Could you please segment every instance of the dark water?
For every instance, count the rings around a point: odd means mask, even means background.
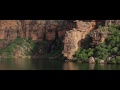
[[[94,64],[80,63],[70,62],[66,62],[62,60],[51,60],[35,59],[31,59],[33,60],[27,59],[0,59],[0,70],[120,70],[120,65],[114,64]]]

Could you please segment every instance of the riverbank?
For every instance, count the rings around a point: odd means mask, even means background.
[[[96,64],[120,64],[119,60],[118,62],[119,57],[115,57],[117,58],[115,60],[113,56],[113,59],[112,57],[108,57],[108,59],[106,60],[99,59],[92,57],[91,56],[88,60],[84,60],[76,59],[67,60],[67,59],[64,61],[69,62],[74,62],[83,63]]]

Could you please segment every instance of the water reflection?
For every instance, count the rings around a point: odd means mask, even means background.
[[[60,60],[52,60],[38,59],[33,59],[35,60],[31,60],[33,65],[35,66],[36,70],[62,70],[62,68],[64,61]]]
[[[94,70],[95,68],[95,64],[89,64],[89,70]]]
[[[20,59],[22,58],[14,59],[4,59],[6,58],[0,60],[0,70],[27,70],[32,69],[30,70],[34,69],[33,64],[32,66],[31,60],[27,59]]]
[[[120,64],[92,64],[84,63],[70,62],[66,62],[63,60],[53,60],[37,59],[22,59],[18,58],[20,59],[0,59],[0,70],[120,70]]]
[[[13,62],[15,62],[16,67],[19,69],[24,69],[22,70],[27,69],[28,70],[29,69],[34,70],[35,69],[34,65],[33,65],[31,60],[26,58],[27,59],[18,58],[20,59],[14,59]]]
[[[100,70],[105,70],[105,64],[99,64],[100,68]]]
[[[78,69],[77,65],[73,62],[64,62],[63,66],[63,70],[78,70]]]

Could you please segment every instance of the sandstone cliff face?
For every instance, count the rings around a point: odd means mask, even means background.
[[[112,24],[119,25],[120,25],[120,20],[74,20],[76,21],[72,21],[76,23],[75,26],[77,26],[69,31],[66,31],[65,37],[63,43],[64,41],[64,49],[62,53],[66,58],[67,56],[67,59],[72,59],[73,57],[73,56],[77,50],[81,45],[82,41],[84,41],[85,38],[87,34],[91,33],[90,35],[92,39],[92,43],[89,43],[93,45],[91,46],[95,46],[99,44],[99,43],[103,43],[105,40],[105,39],[109,34],[108,30],[107,29],[108,26]],[[99,26],[104,26],[104,28],[99,28]]]
[[[5,47],[5,46],[17,37],[22,37],[27,38],[31,37],[33,40],[38,41],[42,41],[44,37],[49,41],[51,41],[55,39],[56,37],[56,35],[60,38],[64,36],[65,35],[65,31],[71,29],[73,26],[72,22],[71,22],[67,20],[0,20],[0,47],[1,48]]]
[[[78,48],[81,44],[82,40],[84,40],[86,35],[92,30],[95,28],[96,23],[93,19],[93,21],[89,21],[88,21],[77,20],[73,22],[76,22],[76,28],[71,29],[70,31],[66,31],[65,38],[63,42],[64,42],[64,49],[62,53],[63,54],[65,54],[63,55],[69,59],[72,59],[73,57],[73,56],[77,50]]]
[[[5,46],[7,45],[17,37],[31,38],[35,41],[39,41],[40,43],[44,38],[48,41],[47,45],[48,43],[50,47],[47,48],[52,48],[53,45],[50,43],[53,41],[57,38],[63,38],[64,36],[64,49],[62,53],[63,55],[69,59],[72,59],[75,52],[80,46],[82,42],[85,38],[87,34],[94,30],[93,34],[91,36],[93,41],[93,45],[97,45],[100,42],[104,42],[105,39],[107,35],[107,32],[102,32],[102,31],[95,28],[99,28],[97,26],[104,24],[107,26],[111,24],[111,23],[115,24],[120,25],[120,20],[74,20],[76,21],[70,20],[0,20],[0,49],[7,47]],[[45,49],[46,48],[43,44],[43,46],[40,46],[40,47]],[[45,51],[44,49],[43,51]]]

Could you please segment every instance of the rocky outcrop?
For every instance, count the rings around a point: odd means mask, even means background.
[[[84,40],[86,36],[90,31],[94,29],[96,24],[94,20],[90,21],[88,21],[77,20],[73,22],[76,22],[76,27],[68,31],[67,30],[64,38],[64,42],[63,40],[64,44],[64,49],[62,53],[62,55],[63,53],[66,58],[67,56],[67,59],[72,59],[73,57],[73,56],[77,50],[79,46],[80,46],[82,41]]]
[[[92,38],[92,45],[98,45],[99,43],[103,43],[104,42],[106,37],[108,36],[109,32],[108,32],[106,27],[105,26],[104,31],[101,29],[97,29],[93,31],[90,35]]]

